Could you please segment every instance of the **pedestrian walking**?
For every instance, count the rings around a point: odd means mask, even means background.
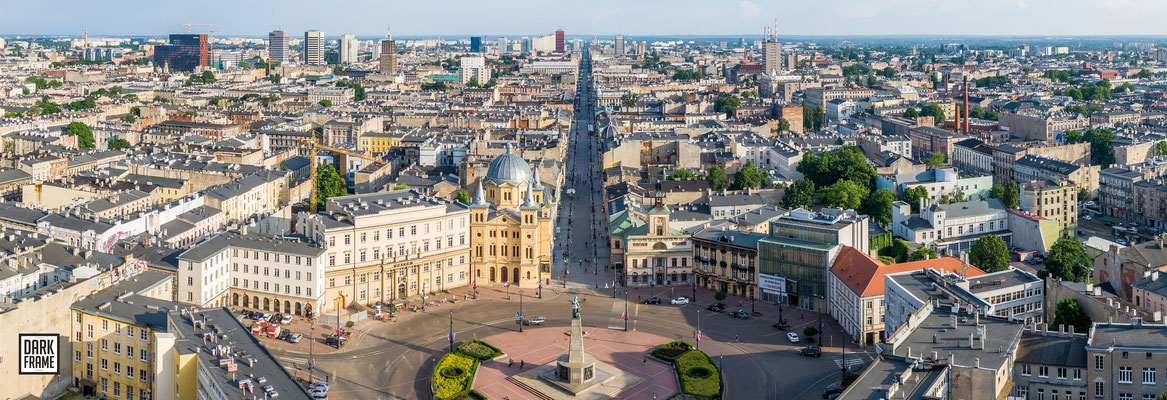
[[[647,362],[647,354],[644,358],[644,360],[642,364],[646,364]]]
[[[508,362],[508,367],[513,367],[513,358],[510,358]]]
[[[525,364],[525,362],[526,361],[522,360],[520,362],[520,369],[524,368]]]
[[[740,342],[740,338],[739,335],[735,335],[735,342]]]

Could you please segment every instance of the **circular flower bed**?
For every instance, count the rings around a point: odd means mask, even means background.
[[[709,369],[701,367],[695,367],[688,370],[686,374],[694,378],[705,378],[711,375],[713,373]]]
[[[465,370],[457,367],[448,367],[441,371],[442,376],[449,378],[457,378],[465,374]]]

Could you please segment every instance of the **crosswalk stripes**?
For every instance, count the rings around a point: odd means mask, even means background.
[[[846,360],[846,367],[849,369],[866,364],[867,361],[859,357],[854,357],[848,356]],[[841,358],[833,360],[838,368],[843,368],[843,361]]]

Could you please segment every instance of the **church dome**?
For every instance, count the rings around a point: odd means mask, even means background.
[[[518,185],[530,181],[531,175],[531,170],[529,164],[520,156],[511,152],[509,144],[505,153],[497,157],[492,161],[486,174],[485,179],[496,184],[510,183],[514,185]]]

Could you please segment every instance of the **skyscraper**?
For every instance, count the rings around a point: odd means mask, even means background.
[[[206,67],[210,65],[208,36],[204,34],[170,34],[169,39],[169,44],[165,45],[155,46],[154,55],[154,64],[179,71],[192,71],[198,67]]]
[[[396,74],[397,72],[395,42],[392,37],[391,32],[387,30],[387,35],[380,43],[379,72],[383,74]]]
[[[269,32],[268,49],[268,54],[269,60],[284,63],[290,60],[289,43],[289,37],[286,31],[280,30]]]
[[[340,37],[339,44],[339,63],[344,64],[353,64],[358,62],[358,56],[359,52],[358,43],[353,34],[345,34]]]
[[[484,85],[490,80],[491,76],[490,70],[486,67],[484,57],[478,56],[465,56],[460,59],[460,65],[459,76],[461,84],[466,84],[473,79],[477,81],[479,85]]]
[[[620,34],[615,35],[614,44],[614,54],[618,56],[625,54],[625,45],[624,36]]]
[[[510,47],[509,49],[510,43],[506,36],[501,36],[503,37],[499,37],[497,43],[499,54],[506,54],[510,52]]]
[[[532,53],[532,42],[531,38],[527,37],[522,37],[520,40],[520,53],[527,54]]]
[[[764,73],[769,74],[777,74],[781,72],[781,66],[782,56],[781,58],[782,46],[777,40],[776,36],[777,24],[775,21],[775,27],[767,31],[763,48]]]
[[[555,53],[561,53],[565,52],[565,34],[563,30],[557,30],[555,33]]]
[[[305,32],[303,47],[303,59],[305,65],[325,65],[324,50],[324,36],[321,31],[313,30]]]
[[[470,52],[475,53],[482,52],[482,37],[478,36],[471,36],[470,39]]]

